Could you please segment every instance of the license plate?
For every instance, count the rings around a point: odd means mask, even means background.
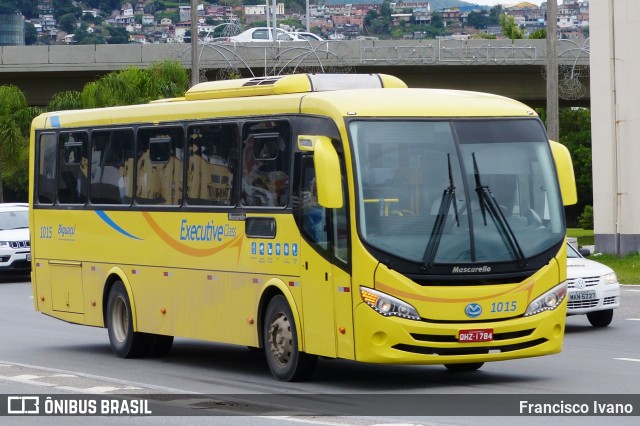
[[[583,292],[575,292],[569,293],[569,301],[580,301],[591,300],[596,298],[596,292],[594,291],[585,291]]]
[[[468,330],[460,330],[458,336],[458,342],[484,342],[493,340],[493,329],[472,329]]]
[[[31,254],[27,254],[26,256],[26,260],[29,261],[31,261]]]

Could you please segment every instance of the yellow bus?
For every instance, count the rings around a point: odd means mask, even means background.
[[[451,370],[475,370],[485,362],[559,353],[562,347],[566,308],[565,227],[563,206],[577,201],[571,158],[564,146],[548,141],[542,122],[528,106],[500,96],[471,92],[407,88],[402,81],[390,75],[301,74],[200,83],[182,97],[141,105],[40,114],[32,123],[30,167],[30,215],[34,309],[67,322],[107,328],[112,349],[120,357],[163,356],[170,350],[175,336],[264,349],[272,375],[283,381],[309,379],[319,356],[374,363],[441,364]]]

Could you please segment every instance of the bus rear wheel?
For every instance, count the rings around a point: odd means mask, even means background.
[[[112,287],[108,297],[106,319],[109,338],[112,349],[120,358],[135,358],[143,356],[147,354],[150,348],[154,345],[153,336],[145,333],[134,332],[133,327],[133,320],[130,302],[125,288],[122,281],[116,281]]]
[[[282,381],[301,381],[310,378],[314,371],[317,361],[317,356],[300,352],[298,348],[297,331],[292,312],[284,296],[278,295],[271,299],[268,305],[263,323],[263,344],[268,365],[273,376]]]

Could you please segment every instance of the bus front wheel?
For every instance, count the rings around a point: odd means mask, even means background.
[[[145,355],[147,350],[154,344],[150,335],[133,331],[133,321],[130,302],[125,287],[121,281],[116,281],[112,287],[109,293],[107,305],[107,312],[106,319],[109,338],[112,349],[120,358],[135,358]]]
[[[282,381],[299,381],[308,379],[313,374],[317,361],[317,356],[304,353],[299,351],[298,346],[296,326],[293,320],[293,314],[284,296],[278,294],[269,303],[265,315],[265,319],[263,323],[263,344],[268,365],[273,376]]]

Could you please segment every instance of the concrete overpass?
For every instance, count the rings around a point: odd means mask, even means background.
[[[323,41],[317,44],[298,43],[264,44],[216,43],[200,44],[198,50],[202,80],[213,80],[223,78],[231,74],[244,76],[281,74],[294,71],[384,73],[396,75],[412,87],[450,88],[491,92],[520,100],[534,107],[546,105],[546,83],[544,77],[546,61],[546,40],[387,40]],[[180,44],[130,45],[32,46],[0,46],[0,84],[14,84],[24,91],[31,105],[46,105],[55,93],[70,90],[81,91],[85,84],[107,73],[132,66],[145,68],[158,61],[175,58],[191,68],[190,45]],[[558,47],[560,70],[560,101],[562,106],[589,106],[589,44],[563,40]]]

